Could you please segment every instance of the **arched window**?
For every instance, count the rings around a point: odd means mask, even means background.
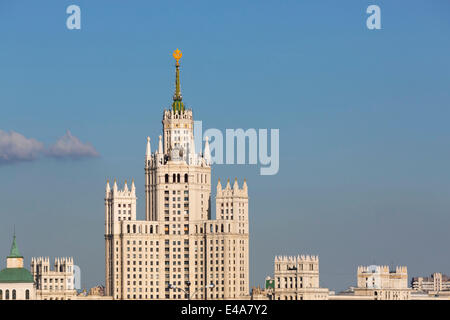
[[[5,293],[5,299],[8,300],[9,300],[9,290],[6,290]]]
[[[150,228],[150,232],[152,235],[153,231],[153,226],[151,224]]]
[[[184,176],[184,182],[187,183],[188,183],[188,176],[187,172]]]
[[[216,225],[215,227],[215,231],[217,234],[218,230],[218,225]]]
[[[169,175],[167,174],[165,174],[165,183],[169,183]]]
[[[25,299],[28,300],[30,299],[30,291],[27,289],[25,292]]]
[[[180,183],[180,174],[177,174],[177,183]]]
[[[4,299],[3,298],[3,292],[4,291],[0,290],[0,300]]]
[[[224,226],[225,225],[221,224],[221,231],[223,234],[224,230]]]
[[[133,233],[136,233],[136,225],[133,225]]]
[[[127,225],[127,233],[130,233],[130,225]]]
[[[16,291],[14,288],[12,291],[12,300],[16,300]]]

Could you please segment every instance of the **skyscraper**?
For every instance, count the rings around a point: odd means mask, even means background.
[[[116,299],[228,299],[243,298],[249,296],[249,240],[248,217],[248,194],[246,180],[240,188],[236,179],[231,187],[229,179],[224,188],[218,180],[216,198],[216,220],[211,217],[211,157],[207,137],[203,153],[196,154],[193,133],[194,123],[192,110],[185,108],[181,93],[179,60],[183,54],[177,49],[173,54],[176,61],[176,72],[175,91],[171,108],[163,112],[163,135],[159,136],[157,149],[152,153],[149,136],[147,140],[145,159],[145,221],[136,220],[136,192],[134,180],[129,190],[126,180],[123,188],[119,190],[115,179],[112,189],[108,181],[106,187],[105,198],[106,293]]]

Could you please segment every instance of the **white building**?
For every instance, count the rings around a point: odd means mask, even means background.
[[[274,262],[274,278],[266,277],[266,282],[265,289],[255,288],[252,292],[252,298],[256,300],[266,299],[283,300],[328,300],[329,290],[326,288],[321,288],[319,280],[319,260],[318,256],[303,255],[299,256],[276,256]]]
[[[33,278],[30,272],[24,268],[24,258],[20,254],[16,242],[16,236],[14,235],[10,253],[6,261],[6,268],[0,271],[0,300],[34,300],[36,296],[36,290]]]
[[[357,286],[354,290],[354,294],[357,296],[366,296],[375,300],[409,300],[411,297],[411,290],[408,286],[408,281],[407,266],[399,266],[394,269],[396,270],[390,270],[388,266],[380,266],[372,265],[370,266],[359,266],[357,272]]]
[[[145,174],[145,220],[136,220],[136,188],[133,181],[129,189],[127,181],[120,190],[115,179],[112,189],[108,181],[105,192],[105,211],[106,293],[116,299],[235,299],[249,296],[248,190],[245,180],[240,188],[236,179],[231,187],[229,180],[224,188],[218,181],[216,196],[216,219],[211,219],[211,169],[209,145],[207,138],[203,153],[195,153],[193,132],[194,124],[192,109],[185,109],[181,94],[179,61],[181,53],[178,49],[173,53],[176,60],[176,87],[171,109],[163,112],[163,135],[159,137],[157,148],[152,153],[150,139],[147,139],[144,168]]]
[[[45,300],[69,300],[74,299],[77,294],[74,285],[74,269],[73,258],[55,258],[53,268],[51,268],[49,257],[38,257],[36,258],[32,258],[31,263],[31,270],[36,286],[36,294],[38,299]]]

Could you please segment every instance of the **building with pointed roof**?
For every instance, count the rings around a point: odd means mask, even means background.
[[[246,180],[240,188],[236,178],[232,188],[229,182],[224,189],[218,181],[216,199],[216,219],[211,216],[211,156],[208,138],[206,138],[204,151],[196,153],[194,141],[194,122],[192,109],[186,108],[181,94],[179,61],[183,53],[177,49],[172,56],[176,59],[175,72],[175,91],[170,109],[163,111],[163,132],[159,137],[158,148],[152,153],[149,137],[147,137],[145,153],[145,220],[136,220],[136,196],[134,182],[130,192],[125,182],[123,189],[119,189],[115,180],[112,190],[107,182],[105,193],[105,213],[106,293],[117,300],[128,299],[144,300],[179,299],[243,299],[249,297],[249,240],[248,217],[248,193]]]
[[[7,257],[6,262],[6,268],[0,271],[0,300],[34,300],[36,296],[36,290],[33,277],[29,270],[24,267],[24,259],[19,252],[15,234],[14,235],[10,253]]]

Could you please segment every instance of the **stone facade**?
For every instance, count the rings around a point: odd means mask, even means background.
[[[216,197],[216,219],[211,219],[211,169],[209,145],[207,138],[203,153],[196,153],[193,135],[193,114],[191,109],[185,109],[181,101],[181,93],[179,89],[179,66],[177,61],[176,76],[176,92],[174,96],[174,108],[163,112],[163,136],[159,136],[158,147],[153,153],[151,149],[150,138],[147,138],[144,168],[145,176],[145,220],[136,220],[136,189],[133,181],[130,191],[126,182],[120,191],[115,180],[112,189],[107,182],[105,197],[106,294],[118,299],[232,299],[249,297],[249,268],[248,193],[246,181],[240,187],[236,179],[231,187],[229,180],[224,188],[218,181]]]
[[[370,266],[359,266],[357,272],[357,286],[354,290],[354,295],[359,296],[367,296],[376,300],[409,300],[411,296],[411,290],[408,286],[408,280],[407,267],[405,266],[396,267],[394,271],[391,271],[388,266],[378,266],[372,265]]]
[[[429,277],[412,277],[411,285],[413,290],[432,294],[445,293],[450,293],[450,277],[441,273],[434,273]]]
[[[319,279],[319,260],[318,256],[300,255],[302,256],[276,256],[274,262],[274,278],[267,277],[265,289],[255,288],[252,293],[252,298],[255,300],[267,299],[282,300],[327,300],[329,291],[327,288],[320,288]]]
[[[73,258],[55,258],[53,268],[51,268],[49,257],[37,257],[31,259],[31,270],[36,286],[36,291],[37,299],[46,300],[69,300],[74,299],[77,294],[74,285],[74,269]]]

